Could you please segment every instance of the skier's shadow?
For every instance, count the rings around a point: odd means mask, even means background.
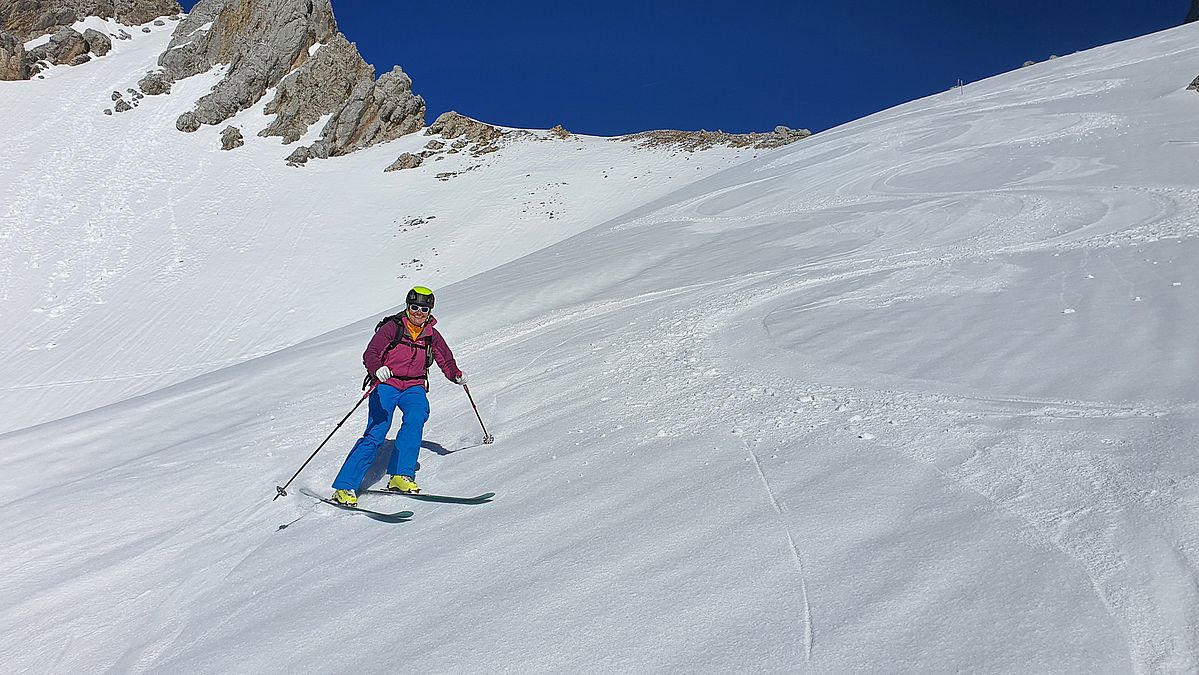
[[[373,485],[388,475],[387,470],[390,458],[395,451],[394,439],[387,439],[378,449],[375,458],[364,479],[362,485],[367,486]],[[450,454],[454,451],[448,450],[438,443],[427,440],[422,440],[421,445],[422,450],[428,450],[442,456]],[[415,468],[419,471],[421,467],[419,459]]]

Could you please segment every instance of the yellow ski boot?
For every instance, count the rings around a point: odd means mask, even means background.
[[[350,490],[339,489],[335,491],[332,497],[332,500],[342,505],[352,507],[357,507],[358,503],[357,497],[354,491]]]
[[[406,493],[420,493],[420,488],[412,477],[397,475],[393,475],[388,484],[388,490]]]

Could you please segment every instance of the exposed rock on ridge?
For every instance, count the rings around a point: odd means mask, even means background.
[[[296,141],[320,118],[337,110],[351,95],[359,83],[373,80],[374,69],[363,60],[355,47],[339,32],[299,68],[284,78],[277,88],[275,97],[265,108],[265,114],[277,114],[276,120],[266,128],[259,132],[259,136],[282,136],[285,144]]]
[[[39,61],[63,65],[76,65],[90,60],[89,53],[104,57],[111,48],[111,40],[101,32],[89,28],[82,35],[70,27],[76,22],[91,16],[115,20],[128,25],[142,24],[161,16],[180,14],[181,8],[175,0],[0,0],[0,80],[20,80],[30,78],[40,70]],[[26,52],[22,43],[48,33],[54,34],[50,42]]]
[[[140,25],[162,16],[179,14],[183,11],[176,0],[0,0],[0,31],[11,33],[23,42],[45,34],[53,33],[89,16],[112,19],[127,25]]]
[[[424,99],[413,94],[411,79],[398,67],[375,81],[375,70],[362,59],[355,46],[338,32],[329,0],[202,0],[178,27],[167,50],[159,58],[160,71],[148,74],[141,82],[147,93],[166,93],[173,82],[226,65],[225,77],[188,112],[180,116],[175,124],[181,131],[194,131],[205,125],[217,125],[255,104],[274,86],[275,98],[267,104],[265,112],[277,116],[258,136],[280,136],[286,144],[300,139],[321,117],[330,116],[317,142],[292,152],[288,163],[301,164],[309,159],[342,155],[419,130],[425,123]]]
[[[181,130],[194,131],[204,124],[217,125],[256,103],[287,74],[307,60],[312,46],[333,38],[338,32],[328,0],[205,0],[195,6],[192,13],[177,27],[170,44],[159,60],[166,81],[173,82],[207,71],[218,65],[229,66],[226,74],[211,91],[197,102],[194,110],[181,116],[175,125]]]
[[[638,142],[645,147],[669,147],[692,151],[704,150],[719,145],[735,148],[752,147],[758,149],[767,149],[780,147],[804,139],[812,134],[808,129],[793,129],[783,126],[777,126],[773,132],[758,132],[742,134],[731,134],[718,131],[713,132],[704,130],[694,131],[661,130],[649,131],[619,137],[615,140]]]

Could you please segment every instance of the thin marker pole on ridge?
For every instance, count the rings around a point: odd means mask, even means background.
[[[286,489],[312,460],[316,455],[332,437],[336,432],[349,418],[377,387],[377,383],[370,386],[346,416],[342,419],[289,480],[282,486],[276,486],[277,492],[272,501],[282,496],[287,496]]]
[[[487,432],[476,405],[470,393],[469,387],[464,384],[463,388],[467,395],[479,421],[484,434],[483,443],[488,444],[494,442],[494,437]]]

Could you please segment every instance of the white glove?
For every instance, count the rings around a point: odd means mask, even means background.
[[[460,373],[458,377],[453,381],[460,385],[465,385],[467,382],[466,373]]]
[[[378,382],[382,382],[386,381],[392,377],[392,373],[387,366],[383,366],[375,371],[375,376]]]

